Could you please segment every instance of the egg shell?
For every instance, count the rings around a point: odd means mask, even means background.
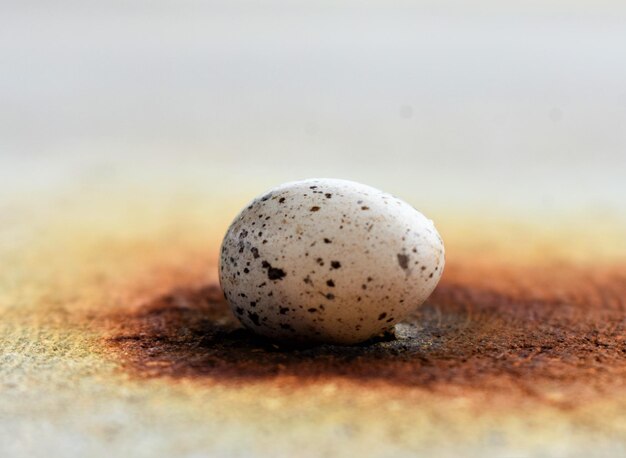
[[[444,249],[442,241],[432,222],[407,203],[389,194],[363,184],[337,179],[308,179],[278,186],[250,203],[235,219],[229,228],[222,243],[219,270],[221,286],[233,312],[243,325],[259,335],[282,341],[352,344],[364,341],[388,329],[425,301],[437,285],[444,268]]]

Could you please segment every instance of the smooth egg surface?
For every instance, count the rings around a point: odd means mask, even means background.
[[[280,185],[250,203],[235,219],[229,228],[222,243],[219,269],[221,287],[234,313],[244,326],[265,337],[283,341],[352,344],[364,341],[388,329],[425,301],[437,285],[444,268],[444,249],[442,240],[431,221],[407,203],[389,194],[363,184],[337,179],[310,179]]]

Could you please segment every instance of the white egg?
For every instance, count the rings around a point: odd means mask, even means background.
[[[235,315],[243,325],[256,333],[269,338],[285,341],[351,344],[364,341],[388,329],[425,301],[437,285],[444,267],[444,249],[442,241],[432,222],[404,201],[374,188],[350,181],[334,179],[310,179],[280,185],[250,203],[235,219],[228,230],[222,243],[220,261],[220,283]]]

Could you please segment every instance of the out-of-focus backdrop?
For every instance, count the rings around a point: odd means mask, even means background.
[[[67,1],[0,0],[0,455],[9,457],[208,456],[626,456],[626,362],[624,358],[626,259],[626,3],[610,0],[505,2],[413,1]],[[247,201],[278,183],[311,176],[358,180],[400,196],[434,220],[446,243],[446,271],[436,293],[416,316],[405,340],[350,349],[320,349],[308,353],[280,352],[225,331],[234,325],[216,288],[216,256],[227,225]]]
[[[626,7],[618,1],[584,2],[405,2],[259,2],[141,1],[137,2],[9,1],[0,2],[0,167],[3,179],[22,191],[49,187],[59,182],[84,186],[134,186],[139,193],[157,181],[165,188],[180,186],[171,176],[186,176],[185,187],[211,192],[216,201],[249,194],[282,181],[311,176],[338,176],[367,182],[409,198],[418,206],[448,205],[463,208],[473,205],[552,211],[579,209],[624,209],[626,186]]]

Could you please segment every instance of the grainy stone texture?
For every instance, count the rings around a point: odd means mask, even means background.
[[[622,229],[612,232],[594,224],[594,238],[574,231],[585,227],[563,223],[554,233],[515,220],[512,224],[435,217],[447,247],[446,271],[438,288],[424,305],[389,333],[352,347],[329,345],[293,348],[260,339],[244,329],[232,315],[217,286],[218,243],[240,202],[222,215],[219,224],[207,218],[212,207],[187,196],[160,200],[158,211],[151,211],[145,193],[97,196],[75,193],[68,199],[41,198],[41,206],[3,206],[0,224],[0,457],[144,457],[251,456],[255,457],[426,456],[450,457],[555,456],[625,456],[626,440],[625,268]]]

